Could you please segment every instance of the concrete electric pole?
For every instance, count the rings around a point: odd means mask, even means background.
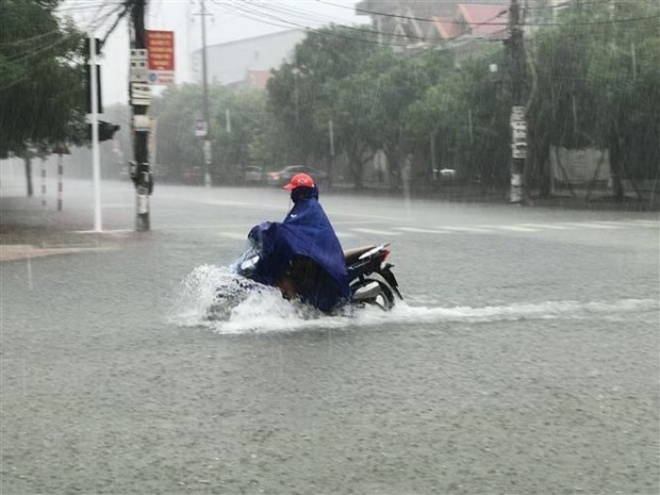
[[[202,48],[203,84],[203,106],[204,118],[206,122],[206,133],[204,137],[203,151],[204,153],[204,179],[205,187],[211,187],[212,181],[210,171],[212,159],[211,129],[208,96],[207,56],[206,23],[206,17],[208,14],[205,7],[205,0],[201,0],[201,16]]]
[[[133,118],[132,123],[134,156],[134,160],[131,165],[131,175],[136,188],[136,202],[137,206],[136,231],[150,231],[150,218],[149,197],[153,190],[153,176],[148,154],[148,142],[151,123],[148,114],[150,99],[150,90],[148,84],[140,78],[135,78],[136,73],[146,72],[146,48],[145,15],[147,0],[132,0],[130,9],[131,23],[131,62],[132,68],[131,81],[129,85],[129,95]]]
[[[508,47],[511,75],[511,92],[512,102],[510,123],[512,136],[511,149],[510,178],[510,202],[517,204],[525,203],[526,197],[525,171],[527,154],[527,129],[526,108],[523,100],[525,83],[525,58],[523,32],[520,16],[520,6],[517,0],[511,0],[509,11],[509,25],[510,37],[508,41]]]

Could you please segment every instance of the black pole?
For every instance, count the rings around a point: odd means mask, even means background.
[[[27,189],[27,196],[32,198],[33,194],[32,171],[32,167],[31,156],[29,155],[30,151],[26,151],[26,155],[24,159]]]
[[[510,31],[509,46],[509,56],[511,64],[511,95],[512,99],[511,118],[511,128],[512,136],[510,172],[511,183],[510,198],[510,203],[524,203],[526,197],[525,170],[527,151],[527,127],[526,110],[523,99],[524,95],[525,73],[525,59],[523,33],[520,16],[520,6],[517,0],[511,0],[509,11],[509,27]]]
[[[153,181],[150,163],[149,164],[148,148],[149,130],[142,127],[138,128],[135,124],[138,116],[146,116],[148,112],[148,105],[133,103],[133,84],[129,82],[129,89],[133,118],[133,136],[134,160],[132,177],[136,188],[136,201],[137,205],[136,224],[136,231],[150,231],[150,220],[149,197],[153,189]],[[132,26],[131,49],[146,49],[146,43],[145,22],[144,22],[147,0],[132,0],[131,9],[131,22]]]

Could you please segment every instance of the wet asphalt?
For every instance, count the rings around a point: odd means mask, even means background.
[[[659,485],[659,227],[657,214],[608,211],[580,211],[322,194],[321,200],[345,247],[391,240],[393,261],[406,302],[387,315],[309,321],[282,313],[255,326],[248,315],[231,328],[182,315],[181,298],[190,296],[182,282],[199,266],[226,267],[241,251],[248,228],[261,220],[281,220],[289,205],[285,192],[272,189],[242,189],[159,186],[152,199],[152,232],[134,233],[134,191],[129,183],[107,182],[103,187],[103,233],[89,233],[93,223],[91,190],[82,182],[71,184],[63,212],[17,197],[19,189],[3,180],[1,244],[5,253],[11,250],[23,253],[1,263],[1,494],[313,494],[657,494]]]

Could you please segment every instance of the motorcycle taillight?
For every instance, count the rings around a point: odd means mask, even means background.
[[[387,249],[383,251],[382,261],[384,261],[388,258],[390,254],[390,250],[387,250]]]

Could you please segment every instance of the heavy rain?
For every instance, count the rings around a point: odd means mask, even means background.
[[[0,494],[307,494],[658,494],[660,483],[660,0],[0,0]]]

